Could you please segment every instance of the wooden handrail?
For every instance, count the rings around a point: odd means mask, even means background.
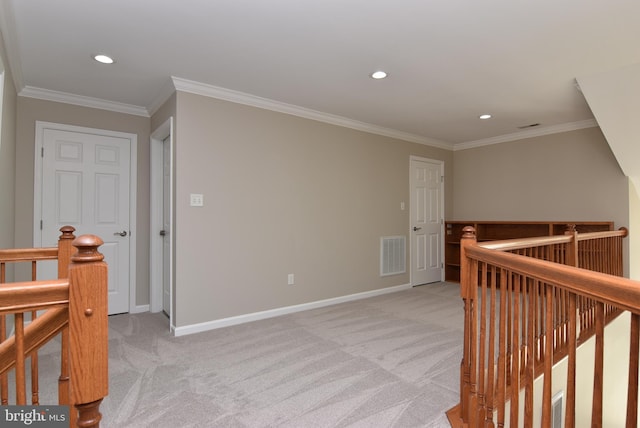
[[[640,313],[640,282],[625,278],[617,277],[588,270],[527,257],[505,252],[498,252],[475,246],[467,248],[468,257],[502,268],[507,268],[516,273],[558,286],[580,295],[592,298],[635,313]]]
[[[22,282],[3,284],[0,288],[0,301],[2,301],[0,308],[0,315],[20,312],[37,311],[54,307],[68,305],[69,299],[69,280],[47,280],[28,282]]]
[[[572,241],[572,235],[556,235],[550,236],[523,238],[506,240],[482,242],[477,244],[478,247],[500,251],[506,251],[550,245],[568,243]],[[623,227],[616,231],[606,231],[577,234],[576,239],[579,241],[584,241],[602,238],[619,237],[624,237],[628,236],[628,229]]]

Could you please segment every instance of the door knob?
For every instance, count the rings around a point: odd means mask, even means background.
[[[127,231],[124,231],[120,232],[115,232],[114,235],[115,236],[117,235],[123,237],[127,236]]]
[[[414,225],[413,230],[413,231],[417,231],[423,229],[420,227],[415,227]]]
[[[165,236],[166,235],[166,231],[164,230],[162,230],[158,233],[162,236]]]

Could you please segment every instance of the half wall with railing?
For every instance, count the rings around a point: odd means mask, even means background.
[[[576,427],[576,402],[576,387],[577,367],[584,371],[585,364],[578,365],[577,347],[595,337],[595,349],[590,357],[593,383],[589,406],[588,425],[598,427],[603,425],[603,406],[611,397],[603,397],[605,343],[604,338],[605,325],[625,311],[631,312],[630,336],[624,339],[630,343],[628,355],[621,359],[628,367],[623,386],[627,389],[626,408],[626,427],[633,427],[637,425],[640,294],[640,283],[622,277],[622,240],[627,234],[627,230],[578,234],[571,228],[566,235],[485,243],[476,243],[474,228],[467,227],[461,242],[461,295],[464,303],[465,327],[460,379],[460,404],[448,413],[452,426],[484,427],[503,426],[553,426],[552,383],[561,377],[564,387],[564,427]],[[559,376],[553,372],[554,364],[566,360],[566,372]],[[537,382],[542,384],[542,394],[536,393],[534,386]]]

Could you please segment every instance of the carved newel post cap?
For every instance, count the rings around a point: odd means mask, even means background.
[[[96,235],[86,234],[87,235],[82,235],[75,239],[72,244],[78,250],[71,258],[71,262],[89,262],[102,261],[105,257],[98,251],[98,247],[104,243],[102,239]]]
[[[75,232],[75,228],[72,226],[64,226],[58,230],[62,233],[60,239],[74,239],[75,237],[72,232]]]
[[[476,231],[474,227],[472,226],[465,226],[462,230],[463,233],[462,238],[464,239],[475,238],[476,236]]]
[[[571,223],[566,225],[566,232],[568,232],[572,233],[577,232],[576,225],[577,224],[571,224]]]

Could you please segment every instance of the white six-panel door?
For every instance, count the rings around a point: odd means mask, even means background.
[[[41,228],[41,246],[55,246],[62,226],[70,225],[76,228],[75,236],[88,233],[99,236],[105,243],[100,248],[108,265],[109,314],[129,312],[130,284],[130,241],[131,237],[130,208],[130,183],[131,139],[125,136],[105,135],[99,132],[67,130],[44,126],[38,131],[36,149],[41,155],[39,188]]]
[[[411,255],[411,279],[412,285],[417,285],[434,282],[441,281],[443,276],[442,255],[443,206],[442,187],[443,167],[442,162],[415,157],[411,157],[410,164],[411,211],[410,215]]]

